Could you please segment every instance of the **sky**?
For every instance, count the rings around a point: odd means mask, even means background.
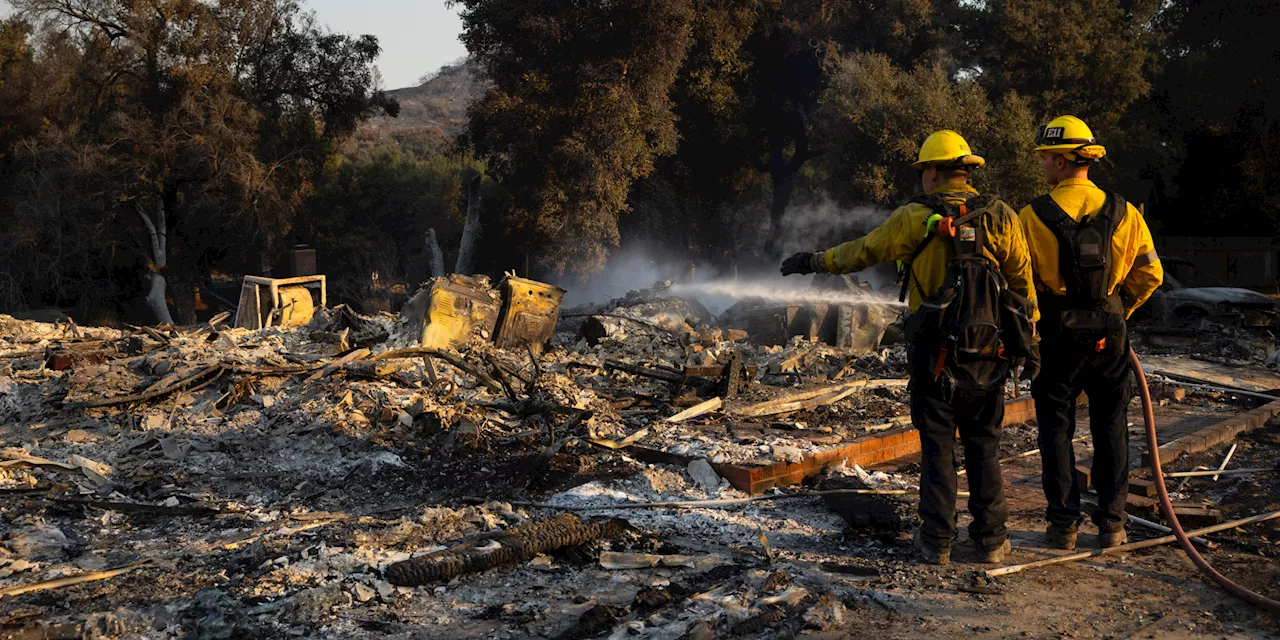
[[[465,48],[458,39],[462,24],[455,8],[445,8],[445,0],[302,0],[304,8],[315,12],[318,20],[335,32],[355,35],[372,34],[378,37],[383,52],[377,63],[382,75],[384,89],[394,89],[417,85],[422,76],[466,55]],[[8,0],[0,0],[0,18],[12,12]]]

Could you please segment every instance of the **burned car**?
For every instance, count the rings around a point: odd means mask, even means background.
[[[1275,328],[1280,317],[1280,308],[1276,299],[1249,289],[1225,286],[1197,287],[1184,286],[1172,273],[1187,268],[1194,278],[1195,266],[1190,261],[1176,258],[1161,258],[1166,270],[1162,286],[1154,293],[1149,301],[1135,313],[1132,322],[1138,324],[1193,328],[1205,321],[1242,328]]]

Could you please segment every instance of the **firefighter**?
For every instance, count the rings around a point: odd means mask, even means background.
[[[1034,315],[1034,294],[1025,237],[1015,212],[993,196],[981,196],[968,182],[970,171],[985,164],[956,131],[942,130],[929,135],[919,150],[916,167],[925,195],[897,209],[881,224],[865,236],[822,252],[797,254],[782,262],[782,275],[818,273],[853,273],[886,261],[902,261],[904,272],[904,296],[910,293],[909,308],[917,318],[923,302],[948,285],[944,283],[967,233],[974,259],[968,265],[982,264],[1002,286],[1021,295]],[[939,370],[946,351],[924,349],[909,334],[912,379],[910,389],[912,420],[920,435],[922,454],[920,516],[923,522],[912,540],[919,559],[928,564],[948,564],[956,531],[957,474],[954,457],[956,429],[961,435],[971,495],[968,506],[973,519],[968,531],[982,562],[1001,563],[1010,547],[1006,527],[1008,508],[997,454],[1004,412],[1002,392],[1008,368],[992,369],[1000,388],[976,390],[955,388]],[[951,221],[967,221],[948,232]]]
[[[1040,308],[1040,349],[1046,367],[1032,385],[1039,431],[1043,489],[1048,503],[1046,539],[1052,548],[1074,550],[1081,516],[1080,488],[1074,482],[1075,457],[1072,442],[1076,428],[1076,402],[1081,393],[1086,393],[1094,452],[1091,476],[1100,502],[1092,517],[1099,530],[1098,545],[1104,548],[1124,544],[1128,479],[1127,408],[1131,397],[1126,320],[1161,285],[1163,271],[1148,227],[1139,211],[1118,194],[1100,188],[1089,179],[1090,168],[1107,154],[1086,124],[1077,117],[1064,114],[1039,128],[1036,141],[1043,172],[1051,186],[1050,193],[1032,200],[1019,214],[1027,234]]]

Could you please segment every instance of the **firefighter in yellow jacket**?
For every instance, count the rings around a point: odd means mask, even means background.
[[[1033,313],[1035,300],[1024,233],[1014,211],[993,196],[982,196],[968,184],[969,171],[985,164],[957,132],[945,130],[933,133],[923,142],[915,167],[926,195],[896,209],[881,225],[863,237],[822,252],[796,254],[782,263],[782,274],[853,273],[886,261],[904,262],[904,295],[909,288],[912,317],[928,317],[934,295],[956,279],[956,258],[962,253],[975,259],[965,262],[977,278],[1023,296],[1028,317]],[[912,542],[922,562],[947,564],[956,530],[957,474],[953,455],[957,428],[961,435],[971,495],[968,506],[973,519],[968,531],[982,562],[1001,562],[1009,548],[1006,522],[1008,511],[998,459],[998,447],[1004,411],[1002,389],[1009,370],[1002,353],[991,353],[992,360],[979,363],[990,374],[985,385],[960,386],[950,374],[946,348],[926,348],[912,338],[911,418],[920,435],[922,451],[920,515],[923,523]],[[1026,367],[1034,374],[1035,362]]]
[[[1039,129],[1036,149],[1041,157],[1041,167],[1053,190],[1035,199],[1019,213],[1027,233],[1040,307],[1039,331],[1044,370],[1032,384],[1039,431],[1043,489],[1048,500],[1046,540],[1053,548],[1074,549],[1081,515],[1080,488],[1074,483],[1074,449],[1076,400],[1083,391],[1087,396],[1094,452],[1091,475],[1100,503],[1092,518],[1099,530],[1099,547],[1110,547],[1125,543],[1128,460],[1127,408],[1130,400],[1127,319],[1161,284],[1163,272],[1150,232],[1140,212],[1118,194],[1100,188],[1089,179],[1089,168],[1107,153],[1084,122],[1070,115],[1058,117]]]

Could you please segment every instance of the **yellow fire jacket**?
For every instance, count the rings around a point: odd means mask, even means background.
[[[907,261],[926,238],[926,225],[933,211],[924,204],[911,203],[898,208],[879,226],[867,235],[823,252],[820,263],[829,273],[848,273],[857,272],[879,263],[893,260]],[[1000,202],[995,210],[981,219],[986,228],[986,243],[982,254],[999,267],[1011,290],[1026,297],[1034,304],[1036,299],[1032,281],[1031,264],[1023,230],[1015,211]],[[922,251],[912,264],[906,265],[907,277],[915,279],[910,286],[909,309],[914,312],[922,303],[921,290],[927,295],[934,293],[941,287],[954,252],[949,242],[930,240],[930,244]],[[955,203],[962,203],[964,195],[979,193],[969,185],[947,183],[929,193],[956,194]],[[1038,310],[1032,320],[1038,320]]]
[[[1146,301],[1162,283],[1163,269],[1156,251],[1151,233],[1142,215],[1132,204],[1128,204],[1128,213],[1114,231],[1112,243],[1112,271],[1109,286],[1109,294],[1114,295],[1118,291],[1128,317]],[[1045,225],[1028,205],[1020,211],[1019,216],[1027,235],[1037,290],[1058,295],[1066,295],[1066,285],[1060,273],[1058,242],[1052,231]],[[1051,191],[1050,196],[1072,219],[1077,221],[1100,210],[1105,200],[1105,192],[1088,179],[1073,178],[1062,181]]]

